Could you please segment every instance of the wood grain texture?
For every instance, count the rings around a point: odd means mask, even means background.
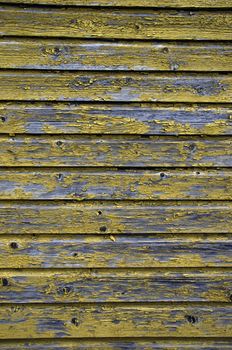
[[[93,170],[73,169],[69,170],[65,169],[53,170],[46,169],[36,170],[33,168],[29,170],[0,170],[0,199],[6,199],[54,200],[58,199],[65,200],[153,200],[161,199],[178,200],[194,199],[201,200],[232,200],[232,172],[229,170],[187,170],[183,169],[177,170],[169,170],[164,172],[144,170],[113,170],[105,169]]]
[[[22,236],[18,235],[2,236],[0,243],[0,268],[41,268],[45,269],[64,268],[123,268],[127,267],[136,268],[154,268],[193,267],[197,268],[216,267],[232,267],[232,259],[231,255],[232,243],[232,235],[216,234],[211,235],[207,234],[179,234],[133,235],[129,236],[125,235],[90,235],[86,236],[82,235],[77,236],[73,235],[58,236],[38,235],[30,235]]]
[[[66,5],[85,6],[107,6],[111,7],[113,6],[132,7],[136,6],[145,7],[154,7],[184,8],[228,8],[232,7],[232,0],[203,0],[205,1],[199,0],[157,0],[154,5],[154,0],[109,0],[49,0],[8,0],[7,3],[34,4],[62,5],[62,6]]]
[[[132,350],[130,349],[139,350],[187,350],[232,350],[231,340],[227,340],[207,339],[203,338],[199,340],[193,339],[189,340],[183,339],[156,339],[158,338],[150,339],[144,339],[132,338],[130,339],[112,339],[108,340],[104,339],[93,340],[77,340],[79,339],[71,340],[62,339],[44,340],[29,340],[25,341],[21,340],[0,340],[1,350],[91,350],[102,350],[104,346],[104,350]]]
[[[216,71],[232,71],[232,45],[228,43],[172,42],[126,42],[94,41],[51,39],[41,39],[35,40],[29,39],[15,38],[13,39],[0,39],[0,67],[8,69],[14,68],[21,69],[34,69],[85,70],[116,70],[163,71],[167,70],[176,71]]]
[[[162,137],[121,136],[114,137],[97,135],[93,136],[69,136],[65,135],[49,136],[21,136],[0,136],[0,166],[32,166],[36,167],[49,166],[63,167],[64,166],[100,167],[104,166],[109,167],[178,167],[232,167],[232,143],[231,138],[227,137]]]
[[[192,40],[231,40],[232,30],[232,12],[220,10],[216,11],[182,10],[129,9],[104,9],[70,8],[32,7],[2,6],[0,10],[1,16],[1,20],[0,35],[15,36],[35,36],[85,38],[126,39],[146,39],[155,40],[162,39],[173,40],[177,39]]]
[[[26,234],[37,233],[60,234],[88,234],[95,233],[103,235],[106,234],[114,234],[165,233],[232,233],[232,206],[231,202],[222,201],[206,202],[191,201],[181,202],[156,201],[154,202],[126,202],[122,201],[109,203],[105,202],[81,202],[77,203],[67,202],[51,202],[38,201],[28,202],[24,201],[10,202],[2,201],[0,204],[0,223],[1,229],[0,234]]]
[[[11,0],[0,7],[0,231],[0,350],[97,350],[177,350],[232,350],[232,249],[232,140],[232,44],[232,0],[172,0],[125,0],[36,0]]]
[[[183,337],[187,334],[192,337],[230,337],[232,330],[231,320],[232,318],[232,305],[201,305],[197,304],[184,306],[173,303],[174,304],[165,306],[149,304],[143,305],[132,304],[116,305],[99,304],[95,305],[72,305],[67,306],[59,305],[21,305],[17,304],[8,306],[0,305],[0,321],[1,323],[0,336],[3,339],[38,338],[75,338],[116,337],[145,337],[149,336],[168,337]]]
[[[133,270],[129,269],[117,270],[86,270],[82,270],[30,271],[0,271],[0,303],[47,303],[51,304],[89,302],[87,303],[110,302],[139,302],[143,303],[152,302],[231,302],[232,294],[231,288],[232,280],[232,273],[225,270],[208,270],[196,271],[183,269],[179,270]]]
[[[139,72],[135,73],[127,72],[71,72],[63,71],[57,72],[35,71],[22,71],[6,70],[0,72],[0,78],[1,100],[21,101],[25,100],[32,101],[74,101],[129,102],[196,102],[231,103],[232,97],[232,75],[220,73],[178,73],[174,72],[162,73],[157,73]]]
[[[155,104],[151,103],[135,104],[109,104],[57,103],[50,102],[44,103],[32,103],[28,102],[4,103],[0,103],[0,133],[15,134],[21,133],[22,134],[129,134],[152,135],[232,135],[232,105],[170,104]]]

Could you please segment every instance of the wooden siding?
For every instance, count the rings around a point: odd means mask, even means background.
[[[73,9],[54,8],[1,6],[0,11],[2,22],[0,29],[0,35],[19,36],[33,36],[38,37],[42,36],[55,37],[122,39],[144,39],[155,40],[159,39],[174,40],[231,40],[232,12],[225,10],[212,11],[202,10],[193,10],[190,12],[187,10],[176,10],[136,9],[107,9],[91,9],[81,8],[77,10]]]
[[[36,101],[71,101],[128,102],[184,102],[231,103],[232,97],[232,75],[215,73],[189,73],[171,72],[165,73],[131,72],[127,73],[117,72],[112,73],[106,72],[57,72],[23,71],[0,71],[0,87],[3,100]]]
[[[148,340],[142,340],[136,337],[129,339],[113,340],[99,339],[98,341],[94,340],[85,340],[81,339],[69,340],[56,340],[51,342],[47,340],[27,341],[18,340],[9,342],[10,341],[2,341],[1,349],[4,350],[55,350],[59,349],[66,350],[72,350],[76,349],[87,350],[100,350],[104,349],[109,350],[129,350],[133,349],[138,350],[161,350],[165,349],[172,350],[207,350],[211,349],[222,350],[231,350],[231,340],[210,340],[202,339],[198,340],[192,339],[191,341],[187,340],[177,340],[175,337],[170,340],[158,340],[155,338]]]
[[[5,103],[0,103],[0,111],[1,115],[0,122],[2,132],[9,135],[20,134],[105,134],[117,135],[115,134],[138,135],[213,135],[217,136],[224,135],[232,135],[232,105],[228,104],[221,105],[179,104],[166,104],[142,103],[138,104],[130,103],[105,104],[91,103],[85,104],[46,102],[42,103],[29,102],[25,103],[21,102],[13,103],[7,102]]]
[[[232,0],[221,0],[10,0],[1,2],[0,11],[0,350],[232,350],[232,71]]]
[[[232,268],[232,263],[231,259],[232,239],[232,234],[171,234],[146,234],[118,235],[112,234],[96,235],[73,235],[69,234],[61,235],[46,235],[40,234],[27,235],[12,234],[9,236],[1,235],[0,246],[0,267],[8,269],[15,268],[42,268],[46,269],[65,268],[129,268],[174,268],[178,267],[201,268]],[[189,270],[186,274],[192,272]]]
[[[70,5],[75,6],[73,5],[80,6],[105,6],[110,7],[115,6],[132,7],[136,6],[145,7],[160,7],[183,8],[230,8],[232,5],[232,0],[203,0],[205,1],[199,0],[156,0],[154,4],[154,0],[9,0],[6,2],[10,3],[33,4],[62,5],[60,6]]]
[[[167,71],[169,70],[174,71],[225,72],[232,71],[232,44],[229,42],[210,42],[206,43],[198,42],[186,42],[136,41],[132,42],[119,41],[115,42],[109,41],[100,42],[96,41],[81,40],[41,39],[36,38],[30,39],[9,38],[8,40],[4,39],[0,39],[0,63],[2,68],[10,69],[12,68],[19,69],[74,70],[94,70],[108,71],[113,70],[118,71]],[[102,59],[107,56],[107,60]]]

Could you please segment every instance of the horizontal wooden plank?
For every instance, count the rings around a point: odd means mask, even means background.
[[[8,0],[7,3],[34,4],[39,4],[60,5],[65,6],[63,5],[86,6],[107,6],[111,7],[113,6],[132,7],[136,6],[145,7],[155,7],[184,8],[227,8],[232,7],[232,0],[203,0],[205,1],[199,0],[157,0],[154,5],[154,0],[109,0],[64,0]]]
[[[63,339],[43,340],[29,340],[25,341],[19,340],[0,340],[1,350],[75,350],[102,350],[104,347],[104,350],[128,350],[132,349],[137,350],[176,350],[210,350],[232,350],[231,339],[227,340],[207,339],[204,338],[199,340],[193,339],[189,340],[183,339],[173,339],[169,340],[159,339],[138,339],[132,338],[130,339],[119,340],[113,339],[109,340],[101,339],[95,340],[91,339],[85,340],[67,340]]]
[[[201,10],[178,10],[136,9],[103,9],[96,9],[79,8],[76,10],[72,8],[32,7],[0,6],[1,20],[0,35],[17,36],[34,36],[88,38],[123,39],[148,39],[153,40],[162,39],[173,40],[177,39],[192,40],[231,40],[232,30],[232,12],[228,10],[211,11]]]
[[[0,223],[1,229],[0,234],[25,234],[38,233],[61,234],[110,234],[159,233],[232,233],[232,203],[224,201],[214,202],[173,202],[163,201],[127,203],[122,201],[116,202],[81,202],[77,203],[67,202],[53,202],[33,201],[28,202],[12,201],[8,202],[2,201],[0,204]]]
[[[91,303],[102,302],[209,302],[231,302],[232,296],[231,288],[232,280],[232,272],[213,270],[194,271],[190,270],[153,270],[96,270],[92,271],[86,270],[46,271],[25,271],[21,272],[15,271],[0,271],[0,303],[76,303],[87,302]]]
[[[90,167],[163,167],[232,167],[232,140],[228,137],[205,138],[199,137],[158,137],[152,136],[148,137],[136,136],[103,136],[99,135],[91,136],[69,136],[65,135],[49,136],[21,136],[0,136],[0,166],[32,166],[36,167],[49,166],[55,166],[59,167],[66,166],[71,167],[75,166]]]
[[[66,40],[58,39],[42,40],[14,38],[15,39],[0,39],[0,68],[34,69],[85,70],[136,70],[165,71],[169,70],[176,71],[232,71],[232,45],[228,43],[172,42],[114,42]]]
[[[153,200],[161,199],[178,200],[184,199],[211,200],[232,200],[232,171],[228,170],[182,170],[169,170],[164,172],[143,170],[121,170],[113,171],[108,169],[100,170],[62,169],[56,170],[42,169],[35,171],[34,168],[30,170],[0,170],[0,199],[27,199],[36,200],[41,199],[45,200],[58,199],[64,200],[68,199],[75,200]]]
[[[164,73],[157,73],[139,72],[135,73],[127,72],[71,72],[63,71],[57,72],[35,71],[21,71],[8,70],[0,72],[0,79],[1,99],[7,101],[11,100],[45,101],[72,101],[141,102],[214,102],[214,103],[231,102],[232,98],[232,75],[220,73],[178,73],[174,72]]]
[[[232,235],[218,234],[209,235],[203,234],[188,234],[184,235],[178,234],[170,235],[162,234],[156,235],[137,235],[133,236],[119,235],[101,235],[76,236],[72,235],[60,236],[49,236],[43,235],[25,236],[13,235],[10,237],[1,236],[0,245],[0,268],[41,268],[45,269],[54,268],[115,268],[130,267],[139,268],[176,267],[194,267],[198,268],[203,267],[232,267],[232,259],[231,255],[232,243]]]
[[[196,305],[183,306],[174,303],[168,306],[164,306],[148,304],[144,305],[109,305],[105,304],[77,306],[77,305],[31,305],[12,305],[8,306],[0,305],[0,321],[1,323],[0,334],[1,339],[34,338],[70,338],[121,337],[148,337],[152,336],[165,337],[230,337],[232,330],[232,306]]]
[[[157,135],[232,135],[232,105],[217,105],[159,104],[95,104],[55,103],[51,102],[43,103],[25,103],[21,102],[13,103],[0,103],[0,133],[43,134],[134,134]]]

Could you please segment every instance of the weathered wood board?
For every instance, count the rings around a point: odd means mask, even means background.
[[[35,71],[23,71],[5,70],[0,72],[0,86],[2,99],[8,101],[58,101],[121,102],[184,102],[231,103],[232,99],[232,75],[223,73],[199,73],[186,73],[170,72],[166,73],[130,72],[71,72],[63,71],[57,72]]]
[[[111,7],[115,6],[130,7],[140,6],[141,7],[156,7],[187,8],[228,8],[232,7],[232,1],[230,0],[195,0],[159,0],[154,2],[154,0],[108,0],[9,0],[6,2],[10,3],[39,4],[56,5],[67,6],[65,5],[88,6],[107,6]]]
[[[65,135],[37,136],[3,136],[0,136],[0,166],[6,166],[10,167],[21,166],[25,167],[32,166],[36,167],[51,166],[62,167],[66,166],[71,167],[75,166],[88,167],[160,167],[162,168],[168,167],[232,167],[232,142],[230,137],[203,138],[199,137],[158,137],[152,136],[148,137],[134,136],[103,136],[99,135],[87,136],[69,136]]]
[[[175,337],[184,337],[187,333],[193,337],[230,337],[232,330],[232,306],[228,304],[218,305],[206,305],[196,304],[182,305],[173,303],[168,305],[160,305],[148,303],[144,305],[133,304],[104,304],[64,305],[55,305],[26,304],[21,305],[17,304],[7,305],[0,305],[0,318],[1,322],[0,335],[1,339],[10,338],[14,339],[29,338],[73,338],[122,337],[147,337],[151,335],[159,337],[170,337],[170,333]]]
[[[210,202],[204,201],[185,202],[163,201],[127,202],[123,201],[113,202],[78,202],[46,201],[48,202],[40,201],[0,201],[0,223],[1,229],[0,234],[27,234],[36,233],[59,234],[126,234],[155,233],[232,233],[232,203],[224,201],[214,201]]]
[[[232,200],[232,172],[228,170],[166,170],[163,172],[153,170],[111,170],[107,169],[93,170],[60,169],[59,171],[51,169],[41,169],[36,171],[33,167],[33,170],[0,170],[0,199],[25,200],[23,199],[38,200],[105,200],[158,200],[162,199],[177,200],[195,199],[198,200],[217,200],[219,195],[221,200]]]
[[[87,340],[79,339],[71,340],[63,339],[48,341],[50,340],[36,340],[24,341],[20,340],[4,341],[5,340],[0,341],[1,350],[72,350],[76,349],[85,350],[102,350],[103,348],[106,350],[130,350],[131,348],[135,350],[174,350],[207,350],[211,349],[218,350],[231,350],[231,341],[225,339],[221,340],[215,339],[208,339],[204,338],[199,340],[195,339],[188,340],[182,339],[175,339],[167,340],[154,338],[150,339],[132,338],[128,339],[114,340],[99,339],[95,340],[91,339]]]
[[[13,341],[2,341],[0,342],[2,350],[40,350],[72,350],[77,348],[83,350],[100,350],[104,346],[104,350],[114,350],[115,348],[119,350],[128,350],[132,347],[136,350],[159,350],[163,349],[174,350],[184,350],[188,349],[195,350],[206,350],[210,349],[221,350],[231,350],[231,344],[230,340],[211,340],[203,339],[199,340],[193,339],[191,341],[179,339],[165,340],[156,338],[149,340],[144,340],[132,338],[131,339],[121,340],[109,340],[101,339],[97,341],[95,340],[68,340],[62,339],[50,342],[46,340],[45,341],[41,340],[19,341],[21,340]]]
[[[230,105],[174,104],[135,103],[99,104],[53,102],[37,103],[30,102],[0,103],[0,130],[2,134],[98,134],[153,135],[218,135],[232,135],[232,106]]]
[[[47,303],[51,304],[70,303],[81,303],[86,302],[91,303],[114,302],[140,302],[142,303],[153,302],[226,302],[231,303],[232,295],[231,290],[232,276],[232,272],[205,269],[201,271],[185,270],[186,269],[176,270],[154,270],[106,270],[74,270],[30,271],[19,272],[17,271],[5,271],[0,274],[0,304],[17,303],[34,303]]]
[[[0,36],[32,36],[39,37],[43,36],[50,37],[89,38],[119,39],[180,40],[231,40],[232,24],[232,11],[223,10],[214,11],[200,10],[176,10],[140,9],[136,8],[132,9],[96,9],[80,8],[76,9],[72,8],[32,7],[6,6],[2,5],[0,9],[0,15],[2,20],[0,31]]]
[[[130,42],[120,41],[97,41],[61,39],[21,39],[15,38],[13,39],[0,39],[0,67],[8,69],[37,69],[58,70],[104,70],[109,71],[114,70],[133,71],[165,71],[169,70],[173,71],[226,72],[232,72],[232,47],[231,43],[221,42],[204,43],[200,42],[174,42],[170,41],[164,42],[157,41],[147,42],[134,41]]]
[[[184,234],[128,235],[48,235],[21,235],[17,234],[9,236],[1,235],[0,246],[0,268],[20,268],[32,269],[41,268],[45,269],[64,268],[123,268],[127,267],[134,268],[181,268],[185,267],[194,268],[216,268],[232,268],[232,262],[231,252],[232,246],[232,238],[231,234],[202,234]]]

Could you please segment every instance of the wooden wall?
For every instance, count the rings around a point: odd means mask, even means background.
[[[165,350],[227,350],[232,348],[232,115],[232,0],[8,0],[0,5],[0,287],[0,350]]]

